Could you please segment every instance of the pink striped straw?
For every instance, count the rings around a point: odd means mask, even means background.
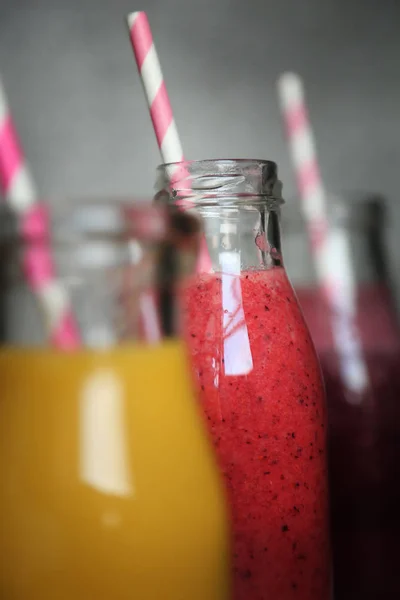
[[[176,163],[185,161],[183,152],[164,79],[147,16],[145,12],[133,12],[127,16],[127,21],[131,42],[148,105],[159,149],[164,163]],[[198,267],[200,271],[210,271],[212,266],[205,239],[203,238]],[[171,175],[172,182],[175,178],[183,176],[181,171],[177,171]]]
[[[355,321],[356,311],[356,287],[350,247],[347,231],[342,227],[332,227],[329,222],[327,198],[319,168],[314,138],[307,112],[302,81],[296,74],[286,73],[278,81],[279,98],[301,201],[301,205],[309,233],[311,248],[318,279],[332,313],[332,333],[339,359],[343,381],[350,391],[360,393],[368,387],[368,373],[363,355],[361,342]]]
[[[67,350],[73,349],[80,345],[80,337],[78,328],[72,313],[68,297],[64,286],[56,280],[50,249],[45,241],[38,248],[29,243],[29,236],[44,235],[48,232],[49,225],[46,210],[36,202],[37,196],[35,186],[23,154],[9,108],[3,85],[0,79],[0,187],[6,202],[19,216],[21,220],[21,234],[28,240],[26,252],[24,258],[24,270],[28,283],[41,303],[46,317],[51,344],[60,349]]]

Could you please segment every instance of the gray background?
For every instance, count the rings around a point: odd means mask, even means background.
[[[283,70],[295,70],[305,79],[311,116],[317,138],[322,171],[327,187],[334,192],[359,190],[384,193],[390,204],[389,248],[393,273],[400,272],[400,210],[397,198],[400,94],[399,73],[400,69],[399,0],[143,0],[140,6],[127,0],[0,0],[0,68],[22,139],[38,185],[44,196],[127,194],[151,196],[155,165],[159,162],[158,152],[124,22],[125,13],[142,8],[148,12],[187,158],[222,157],[264,157],[278,161],[286,197],[295,197],[295,185],[282,129],[276,94],[276,79]],[[301,274],[301,262],[291,268]]]

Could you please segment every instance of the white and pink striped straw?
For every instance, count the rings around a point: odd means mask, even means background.
[[[21,223],[21,231],[28,241],[24,259],[25,275],[28,283],[38,298],[44,311],[47,323],[49,338],[53,346],[65,350],[72,350],[80,345],[80,334],[74,317],[71,310],[69,299],[64,286],[56,280],[51,253],[47,243],[43,242],[37,247],[29,243],[30,236],[45,235],[48,231],[47,213],[43,206],[38,204],[35,186],[23,154],[12,118],[3,86],[0,79],[0,187],[6,202],[19,216]]]
[[[319,282],[331,310],[333,340],[338,354],[343,381],[348,390],[360,394],[368,387],[368,373],[362,350],[362,345],[355,321],[356,313],[356,285],[348,234],[344,227],[332,226],[329,221],[327,198],[319,168],[314,137],[308,117],[302,80],[294,73],[284,73],[278,81],[279,98],[301,201],[301,205],[308,229],[313,257]]]
[[[127,21],[131,42],[148,105],[159,149],[164,163],[176,163],[184,161],[183,151],[174,118],[166,86],[146,13],[141,11],[128,14]],[[198,266],[198,271],[211,271],[211,261],[205,240],[203,238]],[[173,182],[175,177],[182,177],[182,171],[170,174]]]

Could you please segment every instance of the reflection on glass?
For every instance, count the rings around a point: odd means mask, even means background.
[[[240,254],[232,252],[224,252],[219,254],[219,261],[221,270],[222,300],[223,313],[224,367],[225,375],[245,375],[251,371],[253,367],[252,357],[242,300],[240,276]]]
[[[112,371],[105,370],[95,372],[84,382],[80,399],[80,447],[79,451],[80,461],[80,476],[85,483],[90,485],[99,491],[114,495],[127,496],[133,493],[132,472],[128,460],[132,461],[133,457],[129,455],[125,434],[126,420],[124,413],[124,405],[126,401],[123,384]]]

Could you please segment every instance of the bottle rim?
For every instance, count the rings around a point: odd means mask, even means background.
[[[284,202],[282,195],[282,184],[278,177],[278,168],[276,163],[270,160],[241,158],[237,159],[227,158],[223,159],[219,158],[165,163],[157,167],[156,199],[162,199],[162,193],[167,194],[171,201],[181,203],[187,201],[199,206],[224,206],[268,204],[271,209],[276,208]]]

